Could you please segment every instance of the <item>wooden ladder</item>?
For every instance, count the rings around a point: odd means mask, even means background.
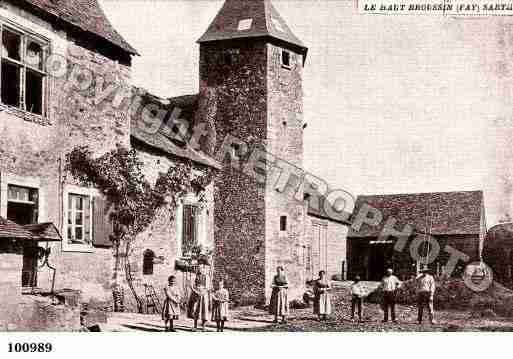
[[[158,297],[154,288],[153,285],[149,284],[145,284],[146,309],[148,315],[149,313],[150,315],[150,308],[152,308],[153,314],[156,313],[161,313],[161,305],[159,297]]]

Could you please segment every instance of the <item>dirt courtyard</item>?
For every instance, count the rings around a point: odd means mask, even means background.
[[[421,325],[416,324],[417,310],[415,306],[397,305],[396,310],[398,323],[382,323],[383,313],[379,304],[365,303],[363,317],[365,322],[361,323],[351,321],[351,305],[348,285],[336,286],[333,292],[333,314],[325,321],[319,322],[312,312],[312,308],[302,309],[292,309],[286,324],[273,324],[273,317],[263,310],[250,307],[234,308],[230,313],[230,321],[226,323],[226,331],[252,332],[257,331],[271,332],[275,331],[282,332],[341,332],[370,331],[377,332],[422,331],[513,331],[513,318],[507,318],[496,316],[491,313],[486,317],[478,316],[467,311],[449,310],[435,311],[435,318],[438,324],[432,325],[427,322]],[[144,331],[157,332],[164,331],[164,326],[159,315],[155,314],[112,313],[107,324],[101,330],[110,331]],[[175,325],[177,332],[192,332],[192,320],[188,319],[183,314]],[[206,331],[215,331],[215,323],[208,322]]]

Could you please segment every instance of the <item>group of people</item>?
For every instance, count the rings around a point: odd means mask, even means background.
[[[418,323],[422,325],[424,309],[428,310],[429,319],[431,324],[435,324],[434,315],[434,304],[435,282],[434,278],[429,272],[429,268],[425,265],[421,270],[419,275],[416,279],[416,287],[418,314],[417,319]],[[382,305],[384,313],[383,323],[388,322],[389,316],[389,312],[392,322],[397,323],[395,308],[397,291],[401,286],[401,282],[393,273],[393,269],[387,269],[386,273],[381,282],[380,287],[383,294],[383,298]],[[363,300],[367,295],[361,284],[359,276],[357,276],[351,288],[352,298],[352,315],[351,317],[354,321],[355,312],[355,308],[358,307],[358,315],[359,321],[362,321],[362,314]]]
[[[434,303],[435,283],[434,277],[430,274],[427,265],[421,269],[420,274],[416,279],[418,314],[418,323],[422,324],[424,309],[428,310],[429,319],[431,324],[435,324],[433,301]],[[282,322],[286,322],[286,317],[289,313],[289,307],[287,295],[288,282],[283,267],[278,267],[277,272],[273,280],[273,289],[271,298],[270,311],[274,316],[274,322],[277,323],[280,316],[282,318]],[[320,271],[318,279],[313,282],[313,311],[318,317],[320,321],[325,320],[332,310],[331,299],[331,285],[329,280],[327,279],[325,271]],[[395,309],[397,291],[401,286],[401,282],[393,273],[393,269],[388,269],[380,284],[380,288],[383,294],[383,298],[382,305],[384,314],[383,323],[388,322],[390,313],[391,321],[397,323]],[[364,299],[368,294],[365,288],[361,282],[357,275],[351,287],[351,320],[355,321],[355,314],[357,314],[359,323],[363,321],[363,307]]]
[[[200,270],[196,275],[187,304],[187,317],[194,320],[194,330],[198,329],[199,322],[203,331],[208,320],[215,321],[218,332],[223,332],[225,323],[228,319],[229,294],[222,280],[218,281],[216,290],[209,294],[207,287],[207,276]],[[279,266],[272,282],[272,291],[269,311],[274,317],[274,322],[278,323],[280,318],[284,324],[289,313],[288,289],[289,285],[283,266]],[[433,305],[435,287],[435,281],[428,268],[424,267],[416,280],[417,288],[418,324],[422,324],[424,308],[428,309],[430,323],[435,324]],[[331,294],[331,284],[326,275],[326,271],[319,271],[319,277],[313,283],[313,311],[320,321],[326,320],[332,311]],[[174,321],[179,319],[181,298],[180,292],[176,284],[176,276],[170,276],[168,280],[168,286],[164,289],[165,297],[162,313],[162,318],[165,324],[165,330],[174,332]],[[384,313],[383,322],[388,322],[389,312],[392,322],[397,323],[395,309],[397,291],[401,286],[401,282],[393,273],[393,269],[388,269],[380,284],[380,288],[383,294],[383,300],[382,305]],[[368,294],[357,275],[351,287],[351,320],[354,320],[357,313],[359,322],[362,322],[363,308],[364,299]]]
[[[207,276],[200,270],[196,275],[194,283],[191,287],[191,291],[187,305],[187,317],[194,320],[194,330],[198,330],[198,321],[204,331],[207,320],[211,320],[216,323],[217,331],[223,333],[225,324],[228,319],[229,294],[222,280],[218,281],[217,288],[214,292],[209,294],[207,287]],[[165,297],[161,315],[165,325],[165,331],[175,332],[174,325],[174,321],[179,319],[180,313],[180,305],[182,300],[180,292],[176,283],[176,279],[173,275],[168,278],[168,284],[164,291]],[[210,314],[210,301],[212,301],[211,312]]]

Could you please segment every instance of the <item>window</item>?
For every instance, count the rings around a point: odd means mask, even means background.
[[[243,31],[250,30],[252,26],[253,19],[249,18],[250,19],[244,19],[239,21],[237,30],[239,31]]]
[[[0,54],[1,60],[0,75],[1,79],[0,84],[0,99],[3,104],[11,106],[39,115],[44,115],[44,91],[46,74],[44,64],[48,44],[41,40],[17,30],[16,30],[1,24],[1,30],[2,46]]]
[[[281,216],[280,219],[280,231],[287,231],[287,216]]]
[[[143,275],[153,275],[154,269],[154,264],[155,254],[152,250],[146,249],[143,255]]]
[[[21,225],[38,223],[38,191],[37,189],[13,185],[8,185],[7,206],[7,218]]]
[[[68,211],[67,215],[68,219],[67,232],[67,240],[69,244],[82,244],[91,245],[91,203],[89,196],[68,193]]]
[[[199,209],[197,205],[191,204],[183,204],[182,243],[182,252],[185,256],[191,253],[193,248],[198,245],[198,227]]]
[[[282,50],[282,57],[281,55],[282,61],[282,65],[287,68],[290,68],[291,66],[291,56],[290,52],[286,51],[287,50]]]

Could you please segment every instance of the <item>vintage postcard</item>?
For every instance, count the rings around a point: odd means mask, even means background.
[[[193,332],[382,332],[513,331],[513,3],[483,1],[343,0],[1,0],[0,7],[0,332],[77,332],[176,333],[186,336]],[[51,352],[51,342],[10,342],[6,352]]]

